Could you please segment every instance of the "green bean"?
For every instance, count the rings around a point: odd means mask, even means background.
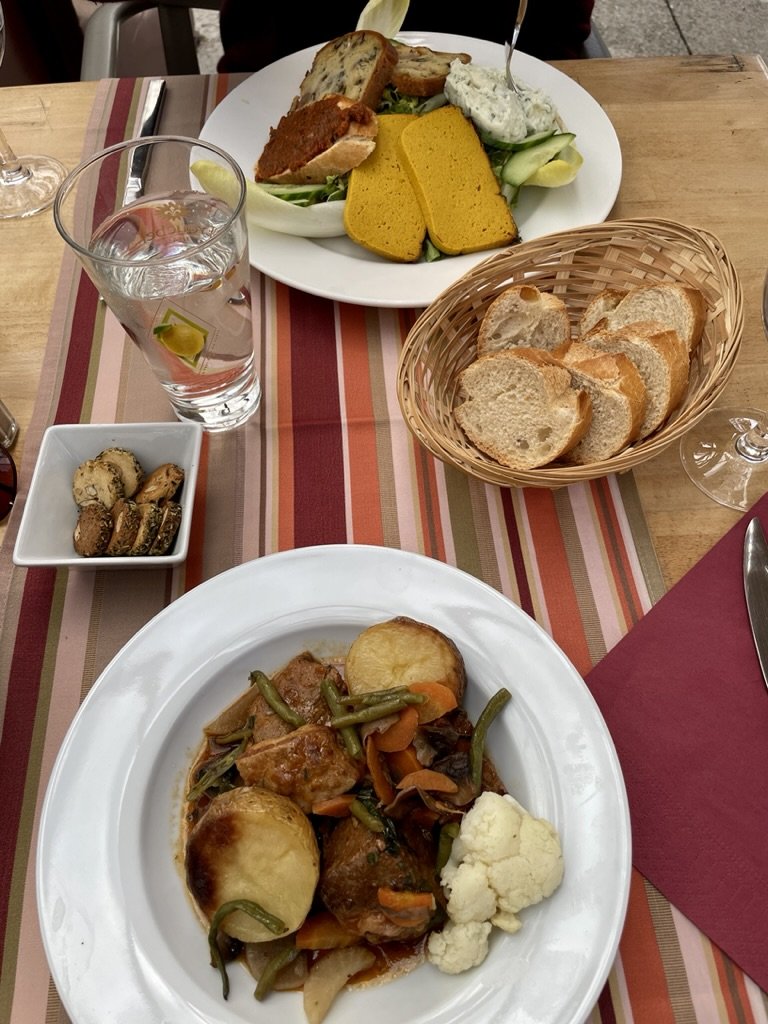
[[[229,981],[225,964],[218,945],[217,938],[220,926],[223,921],[230,913],[239,910],[249,915],[262,924],[275,935],[286,933],[287,927],[283,921],[268,912],[256,902],[243,899],[235,899],[222,904],[215,913],[212,918],[208,934],[208,941],[212,965],[218,969],[222,979],[223,998],[227,1000],[229,992]]]
[[[342,715],[344,710],[340,703],[340,695],[331,677],[327,676],[321,681],[321,691],[328,706],[332,719]],[[361,759],[363,755],[362,745],[356,730],[351,724],[346,726],[338,726],[345,746],[350,756],[356,759]]]
[[[384,823],[378,815],[367,807],[361,800],[354,798],[350,805],[350,813],[362,824],[371,831],[381,833],[385,832],[385,827]]]
[[[442,869],[449,859],[454,839],[459,835],[459,824],[456,822],[449,822],[441,827],[439,834],[436,862],[436,873],[439,875]]]
[[[211,764],[203,773],[187,794],[187,802],[196,802],[205,792],[210,787],[230,769],[245,750],[250,740],[250,732],[242,737],[242,739],[238,745],[231,750],[224,753]]]
[[[488,730],[493,720],[503,707],[511,698],[511,694],[505,687],[492,696],[481,713],[475,725],[470,743],[470,766],[471,780],[476,793],[480,791],[482,780],[483,757],[486,738]]]
[[[212,737],[215,743],[221,746],[227,746],[233,743],[238,742],[245,738],[248,738],[252,735],[254,722],[254,716],[250,716],[242,727],[227,734],[217,735]]]
[[[261,694],[275,713],[284,721],[295,728],[305,725],[306,721],[301,715],[288,706],[282,698],[274,685],[263,672],[256,670],[250,674],[250,679],[258,688]]]
[[[407,703],[400,698],[393,700],[380,702],[376,704],[332,717],[331,725],[336,728],[343,728],[349,726],[377,720],[399,711],[406,707]]]
[[[301,951],[294,946],[288,946],[273,955],[266,964],[259,978],[254,994],[255,998],[260,1001],[264,999],[274,986],[277,976],[282,969],[294,961],[299,955]]]
[[[345,705],[357,706],[361,705],[365,706],[375,704],[381,701],[386,701],[398,698],[409,704],[420,704],[426,702],[426,695],[419,693],[414,693],[404,686],[387,689],[356,694],[340,695],[340,702]]]

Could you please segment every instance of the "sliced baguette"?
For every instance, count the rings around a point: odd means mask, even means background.
[[[632,323],[655,320],[676,331],[685,343],[688,352],[693,353],[700,342],[706,321],[707,307],[703,293],[696,288],[676,282],[663,282],[636,288],[623,293],[610,289],[597,295],[585,309],[579,329],[583,335],[598,326],[602,329],[616,329]]]
[[[499,294],[488,307],[480,326],[477,339],[477,350],[479,355],[498,350],[520,346],[539,348],[558,354],[570,344],[570,321],[565,303],[558,297],[550,293],[542,292],[534,285],[524,284],[508,288]]]
[[[689,361],[687,347],[677,333],[659,322],[649,321],[628,324],[615,330],[594,327],[582,340],[594,349],[611,354],[624,354],[634,363],[646,387],[647,401],[645,412],[637,437],[642,439],[661,426],[683,397],[688,379]]]
[[[576,385],[587,391],[592,401],[592,420],[588,430],[580,442],[563,456],[565,461],[577,464],[588,464],[609,459],[630,444],[637,436],[643,421],[647,400],[646,387],[635,364],[623,353],[602,352],[581,342],[574,342],[561,357],[564,365],[568,367]]]
[[[255,180],[261,182],[303,184],[322,184],[330,176],[346,173],[363,162],[375,148],[378,125],[376,116],[368,106],[341,95],[328,95],[314,102],[291,111],[282,117],[276,128],[270,129],[270,136],[255,167]]]
[[[591,401],[586,390],[574,387],[570,371],[546,351],[520,347],[486,354],[465,368],[459,377],[461,403],[455,408],[456,421],[475,446],[505,466],[520,470],[531,469],[552,462],[577,444],[588,430],[591,420]]]
[[[426,232],[426,222],[419,203],[410,181],[401,164],[399,153],[399,138],[404,128],[416,119],[417,115],[399,114],[386,114],[378,117],[379,128],[374,152],[350,173],[344,212],[344,225],[348,236],[360,245],[386,258],[400,262],[413,262],[419,259]]]
[[[330,41],[317,51],[311,67],[300,84],[299,93],[294,102],[293,107],[304,106],[330,94],[339,94],[364,104],[373,110],[377,108],[383,91],[397,63],[398,55],[393,45],[381,34],[372,30],[357,30],[345,34]]]
[[[579,333],[583,336],[596,327],[603,329],[608,327],[608,319],[615,310],[621,300],[627,293],[614,289],[604,289],[591,300],[582,314],[579,323]]]

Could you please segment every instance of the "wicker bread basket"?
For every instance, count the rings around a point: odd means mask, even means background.
[[[397,385],[401,410],[411,431],[434,456],[481,480],[497,485],[557,487],[628,470],[651,458],[682,436],[718,398],[734,366],[743,330],[743,298],[736,273],[716,236],[672,221],[639,219],[609,222],[547,236],[510,248],[478,265],[441,294],[421,315],[407,336],[400,358]],[[670,279],[695,286],[702,291],[708,303],[708,317],[702,341],[692,361],[687,392],[681,404],[655,433],[607,460],[586,465],[551,464],[541,468],[520,471],[507,468],[474,447],[454,419],[458,374],[476,357],[475,342],[479,324],[489,304],[505,288],[526,282],[560,296],[567,304],[574,332],[582,311],[593,296],[607,287],[621,290]]]

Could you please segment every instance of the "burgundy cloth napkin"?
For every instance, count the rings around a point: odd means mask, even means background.
[[[627,786],[632,832],[634,865],[667,899],[737,963],[764,990],[768,990],[768,693],[761,674],[749,626],[742,576],[743,541],[748,522],[757,514],[768,533],[768,494],[759,501],[684,578],[668,592],[586,678],[599,705],[615,743]]]

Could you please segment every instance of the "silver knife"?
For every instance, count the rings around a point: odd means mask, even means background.
[[[152,79],[148,86],[142,111],[141,120],[138,138],[145,138],[156,134],[166,90],[166,82],[162,79]],[[142,196],[144,191],[144,180],[147,168],[148,150],[147,146],[137,146],[131,153],[129,170],[124,193],[124,205],[133,202]]]
[[[746,600],[751,628],[764,680],[768,689],[768,542],[759,519],[754,517],[748,525],[744,540],[743,573]]]

